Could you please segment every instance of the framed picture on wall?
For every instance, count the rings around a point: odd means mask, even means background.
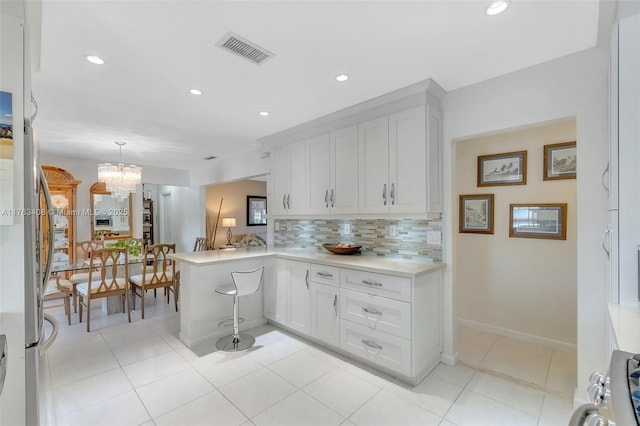
[[[247,226],[263,226],[267,224],[267,198],[264,196],[257,196],[247,195]]]
[[[477,165],[477,187],[508,185],[526,185],[527,151],[518,151],[516,152],[478,156]]]
[[[577,158],[576,141],[563,143],[544,145],[544,169],[543,180],[576,179],[577,165]]]
[[[534,238],[566,240],[567,203],[546,203],[544,204],[510,204],[510,225],[509,237]]]
[[[462,233],[494,234],[494,194],[472,194],[470,195],[459,195],[459,232]]]

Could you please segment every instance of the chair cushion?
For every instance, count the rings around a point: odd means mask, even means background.
[[[215,291],[220,294],[232,296],[235,296],[237,293],[236,287],[232,284],[226,284],[228,285],[223,285],[216,288]]]
[[[84,282],[88,282],[89,277],[89,273],[87,272],[83,272],[85,273],[76,273],[72,275],[71,275],[70,279],[71,283],[76,284],[82,283]]]
[[[139,286],[142,286],[143,276],[142,274],[136,274],[138,275],[133,275],[129,277],[129,281]],[[149,284],[154,274],[152,273],[147,273],[145,276],[145,284]],[[172,279],[172,275],[171,271],[166,273],[167,278],[171,281]],[[162,275],[163,274],[159,271],[157,275],[159,279]]]
[[[76,289],[78,293],[82,294],[83,296],[87,296],[88,283],[84,282],[77,285]],[[127,283],[125,278],[116,278],[116,284],[119,290],[125,288]],[[100,280],[91,282],[91,288],[92,294],[95,294],[98,290],[100,286],[101,282]],[[115,290],[113,288],[109,291]],[[107,284],[110,284],[109,280]],[[99,291],[101,292],[107,292],[105,291]]]

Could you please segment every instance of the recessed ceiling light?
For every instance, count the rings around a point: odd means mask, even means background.
[[[268,116],[271,114],[267,111],[260,111],[259,114],[261,116]]]
[[[486,11],[486,15],[493,16],[499,14],[505,11],[509,6],[511,2],[510,0],[498,0],[490,4]]]
[[[339,74],[334,78],[339,82],[343,82],[348,80],[349,78],[349,76],[345,74]]]
[[[196,89],[190,89],[189,92],[194,95],[198,96],[203,94],[204,93],[200,90]]]
[[[100,65],[104,64],[104,60],[101,57],[93,55],[88,55],[84,58],[86,58],[86,60],[94,64]]]

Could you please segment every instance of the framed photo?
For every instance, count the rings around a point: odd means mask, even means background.
[[[509,237],[535,238],[566,240],[567,203],[550,204],[510,204],[510,225]]]
[[[267,224],[267,198],[264,196],[255,196],[247,195],[247,226],[263,226]]]
[[[477,174],[478,172],[477,183],[477,187],[508,185],[526,185],[527,151],[513,152],[498,154],[478,156]]]
[[[544,145],[544,169],[543,180],[576,179],[577,163],[576,141],[563,143]]]
[[[469,233],[494,234],[494,194],[473,194],[471,195],[459,195],[459,233]]]

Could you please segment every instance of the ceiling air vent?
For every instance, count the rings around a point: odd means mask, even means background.
[[[254,63],[259,65],[265,62],[274,56],[274,54],[252,42],[237,35],[229,31],[223,38],[216,43],[216,45],[230,52],[240,56]]]
[[[207,156],[209,157],[204,157],[204,160],[212,160],[218,158],[215,156]]]

